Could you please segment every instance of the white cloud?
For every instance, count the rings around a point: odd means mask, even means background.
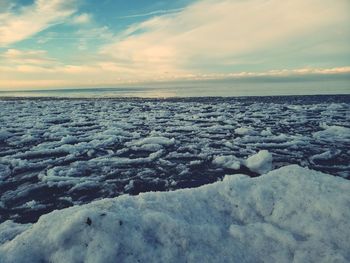
[[[31,56],[37,52],[33,51],[22,56],[28,58],[27,63],[20,63],[16,60],[13,64],[0,65],[0,83],[0,89],[6,90],[10,88],[18,89],[25,88],[41,87],[43,88],[54,87],[115,86],[128,84],[139,85],[143,85],[147,82],[156,84],[157,83],[176,81],[180,80],[185,81],[190,81],[191,85],[198,81],[217,80],[241,80],[259,77],[266,77],[277,78],[280,80],[290,77],[298,77],[307,80],[309,76],[316,76],[311,80],[317,80],[319,76],[341,76],[350,76],[350,67],[320,68],[279,69],[260,72],[246,71],[242,72],[215,74],[188,73],[160,75],[151,77],[144,72],[140,70],[143,74],[141,78],[135,78],[135,69],[122,66],[116,63],[108,61],[85,65],[65,65],[58,62],[48,62],[44,60],[33,63]],[[16,55],[12,55],[16,52],[11,51],[11,59],[19,57]],[[39,50],[37,53],[41,58],[43,53]]]
[[[0,55],[0,58],[2,58],[2,64],[12,65],[14,64],[31,65],[35,64],[36,65],[47,65],[47,64],[51,65],[56,62],[55,61],[54,59],[48,57],[47,52],[48,51],[42,50],[23,50],[13,49],[9,49],[4,52],[4,53]]]
[[[9,10],[14,7],[14,6],[13,2],[12,4],[10,0],[3,0],[1,1],[0,2],[0,10],[5,10],[3,11],[7,10],[5,11]]]
[[[74,24],[79,24],[77,25],[83,24],[87,24],[91,22],[92,20],[92,19],[91,15],[87,14],[88,13],[84,13],[73,17],[72,22]]]
[[[338,41],[337,37],[350,39],[349,27],[350,15],[347,11],[350,4],[347,0],[245,0],[207,0],[199,1],[176,13],[162,15],[131,26],[116,36],[112,34],[110,28],[89,23],[91,19],[90,15],[82,14],[74,17],[75,7],[65,5],[74,1],[55,0],[51,1],[37,0],[33,5],[21,10],[19,14],[5,13],[0,14],[0,46],[5,46],[29,37],[55,23],[78,20],[79,25],[86,23],[90,25],[79,27],[73,34],[65,36],[46,33],[46,37],[40,36],[40,42],[64,37],[78,40],[76,48],[81,49],[77,56],[71,58],[71,62],[63,63],[51,58],[44,50],[27,50],[9,49],[0,56],[0,82],[0,88],[13,87],[32,87],[37,80],[38,86],[100,86],[134,82],[139,83],[150,81],[195,80],[260,77],[268,76],[277,77],[314,74],[324,75],[339,74],[350,74],[350,67],[341,67],[344,63],[318,64],[306,59],[296,66],[291,65],[297,52],[306,56],[313,52],[314,57],[328,53],[335,54],[340,51],[350,53],[349,47]],[[97,54],[86,48],[96,40],[111,43],[101,47]],[[280,66],[276,67],[269,61],[284,56]],[[306,49],[297,50],[305,43]]]
[[[23,7],[17,13],[8,10],[4,13],[0,13],[0,47],[9,45],[27,38],[55,24],[61,23],[68,17],[75,13],[75,1],[57,0],[36,0],[31,6]]]
[[[260,72],[249,72],[245,71],[241,72],[229,73],[219,74],[221,73],[205,74],[200,74],[192,75],[192,79],[200,80],[217,79],[244,79],[260,77],[302,77],[314,75],[336,75],[340,74],[341,75],[345,74],[350,75],[350,66],[345,67],[323,68],[310,68],[312,67],[293,69],[279,69],[271,70]]]
[[[126,67],[134,68],[136,77],[139,72],[151,76],[167,73],[199,73],[209,66],[209,71],[221,71],[215,67],[246,63],[251,63],[255,60],[263,61],[268,59],[266,52],[273,52],[275,48],[287,54],[296,50],[294,44],[302,45],[304,40],[313,41],[313,37],[325,34],[317,41],[324,42],[338,35],[343,36],[350,33],[346,26],[350,23],[350,5],[348,0],[288,0],[284,1],[276,0],[249,0],[245,1],[235,0],[205,0],[199,1],[176,14],[170,14],[150,19],[142,23],[134,25],[116,38],[114,42],[102,48],[101,54],[113,58],[114,62]],[[241,57],[254,55],[259,54],[250,61]],[[315,42],[308,47],[310,51]],[[329,30],[334,28],[338,30]]]
[[[159,10],[148,12],[136,14],[124,16],[118,17],[121,19],[131,18],[142,17],[158,15],[162,15],[166,14],[177,13],[184,10],[184,8],[177,8],[175,9]]]

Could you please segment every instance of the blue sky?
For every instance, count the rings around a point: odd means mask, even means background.
[[[264,77],[279,77],[302,76],[337,75],[341,76],[350,74],[350,8],[350,2],[346,0],[210,0],[193,1],[187,0],[167,1],[133,0],[126,1],[118,0],[2,0],[0,4],[0,89],[46,88],[59,87],[114,86],[147,82],[154,82],[187,80],[191,81],[213,79]]]

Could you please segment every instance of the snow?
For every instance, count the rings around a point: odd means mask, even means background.
[[[6,221],[1,224],[0,225],[0,246],[5,243],[13,239],[20,234],[31,227],[31,224],[18,224],[11,221]],[[1,256],[0,254],[0,258],[1,260]]]
[[[5,130],[0,130],[0,141],[2,141],[8,139],[10,136],[11,138],[11,133]]]
[[[260,132],[260,135],[263,136],[272,136],[271,128],[269,126],[268,128]]]
[[[155,145],[169,146],[174,144],[175,143],[175,139],[174,138],[170,139],[165,137],[157,136],[153,137],[150,137],[144,138],[134,142],[129,143],[126,145],[133,145],[138,146],[150,144],[153,145],[157,144]]]
[[[338,140],[350,142],[350,128],[339,126],[334,125],[330,126],[328,126],[326,125],[322,127],[326,128],[324,130],[313,133],[313,137],[318,139],[329,140]]]
[[[316,154],[310,157],[310,160],[314,161],[323,160],[330,160],[330,159],[338,156],[341,152],[340,150],[329,150],[324,152],[323,153],[317,154]]]
[[[37,223],[20,226],[9,221],[0,225],[0,238],[0,263],[21,262],[64,262],[68,263],[81,262],[164,262],[349,262],[350,258],[350,181],[300,167],[296,165],[283,167],[256,178],[240,175],[226,176],[222,181],[192,189],[184,189],[171,192],[153,192],[132,196],[125,195],[112,199],[106,199],[81,206],[76,206],[42,216]]]
[[[11,172],[10,168],[6,165],[4,165],[0,164],[0,180],[2,177],[6,177],[10,175],[11,173]]]
[[[245,162],[245,165],[252,171],[261,174],[265,173],[271,170],[272,168],[272,154],[270,153],[266,150],[261,150],[256,154],[249,157]]]
[[[238,127],[240,128],[236,128],[234,131],[236,134],[241,135],[246,135],[254,133],[254,132],[251,128],[245,127]]]
[[[218,166],[231,169],[238,170],[240,167],[240,160],[239,160],[234,156],[215,156],[213,160],[213,163]]]

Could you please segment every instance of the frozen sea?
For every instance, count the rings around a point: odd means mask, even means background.
[[[164,191],[196,187],[214,182],[230,174],[244,174],[254,177],[273,169],[293,164],[341,177],[349,178],[350,148],[350,95],[324,95],[319,96],[215,97],[153,99],[127,98],[96,99],[79,98],[75,99],[57,98],[1,98],[0,106],[0,222],[11,220],[22,223],[36,222],[40,216],[54,210],[87,203],[95,200],[127,194],[135,195],[141,192]],[[259,159],[247,159],[260,152]]]

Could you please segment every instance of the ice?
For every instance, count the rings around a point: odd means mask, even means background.
[[[175,139],[174,138],[170,139],[165,137],[157,136],[153,137],[150,137],[144,138],[134,142],[129,143],[126,145],[133,145],[138,146],[145,145],[149,144],[154,145],[156,144],[157,145],[167,146],[172,145],[175,143]]]
[[[266,150],[262,150],[260,151],[254,155],[249,157],[245,162],[245,165],[252,171],[261,174],[268,172],[272,169],[272,154],[270,153]]]
[[[231,169],[238,170],[240,167],[240,160],[239,160],[234,156],[215,156],[213,160],[213,163],[218,166]]]
[[[238,127],[240,128],[236,128],[234,131],[236,134],[240,135],[244,135],[253,134],[254,132],[251,128],[245,127]]]
[[[215,182],[228,174],[244,173],[256,177],[260,172],[247,169],[245,160],[262,150],[268,150],[273,156],[273,167],[278,168],[290,164],[297,164],[334,175],[350,179],[350,142],[347,136],[350,120],[350,109],[349,96],[292,96],[288,97],[202,98],[172,99],[73,99],[0,99],[0,204],[0,223],[10,219],[16,222],[36,222],[40,216],[53,210],[105,198],[112,198],[126,193],[133,194],[148,191],[166,191],[199,186]],[[28,209],[27,202],[32,202],[33,209]],[[133,187],[128,187],[130,181],[134,182]],[[267,162],[260,165],[269,166]]]
[[[339,126],[334,125],[330,126],[326,125],[322,127],[326,128],[322,131],[320,131],[313,133],[313,137],[318,139],[327,140],[338,140],[350,142],[350,128]]]
[[[269,126],[268,128],[260,132],[260,135],[263,136],[272,136],[271,128]]]
[[[6,177],[10,175],[11,174],[11,170],[9,166],[0,164],[0,180],[2,177]]]
[[[123,262],[290,262],[348,262],[350,258],[350,195],[350,181],[303,168],[292,164],[256,178],[240,175],[227,176],[221,181],[193,189],[186,189],[169,192],[144,193],[137,196],[124,195],[113,199],[106,199],[81,206],[77,206],[43,215],[35,225],[20,225],[7,221],[0,225],[0,241],[0,263],[21,262],[84,262],[105,263],[118,261]]]
[[[313,161],[325,160],[329,160],[333,158],[338,156],[341,152],[340,150],[330,150],[323,152],[324,153],[314,155],[309,158]]]
[[[0,130],[0,141],[3,141],[9,138],[9,136],[10,138],[12,134],[9,132],[5,130]]]

